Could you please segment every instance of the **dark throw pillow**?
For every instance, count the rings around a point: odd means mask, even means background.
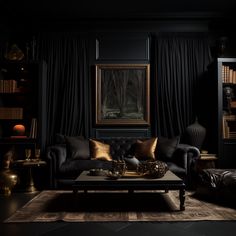
[[[58,144],[65,144],[66,140],[65,139],[65,135],[58,133],[55,135],[55,143]]]
[[[158,137],[157,154],[157,158],[160,159],[170,159],[173,155],[174,151],[176,150],[177,146],[178,145],[180,140],[180,136],[176,136],[176,137],[170,139],[168,138],[162,137]]]
[[[65,144],[66,142],[66,138],[68,137],[71,138],[69,137],[73,138],[84,139],[84,137],[82,136],[67,136],[63,134],[59,133],[56,133],[55,136],[55,143],[58,144]]]
[[[67,137],[69,136],[65,137],[67,149],[68,155],[69,158],[76,159],[82,159],[87,160],[85,159],[90,159],[90,154],[89,141],[80,137]]]

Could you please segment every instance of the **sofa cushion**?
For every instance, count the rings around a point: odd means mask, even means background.
[[[91,155],[92,159],[101,160],[112,161],[112,158],[110,152],[110,145],[96,140],[90,139],[90,145]]]
[[[77,159],[84,159],[82,160],[90,159],[90,154],[89,141],[80,137],[67,137],[69,136],[65,137],[67,150],[68,154],[68,158]]]
[[[81,172],[85,170],[98,169],[110,170],[112,167],[112,162],[108,161],[98,160],[83,160],[73,159],[69,159],[63,163],[62,164],[59,168],[58,173],[58,177],[77,177]]]
[[[156,137],[144,141],[138,140],[137,141],[135,145],[135,157],[140,160],[155,159],[155,152],[157,143],[157,139]]]
[[[158,137],[158,142],[156,151],[157,159],[164,160],[170,160],[178,145],[180,141],[180,138],[181,137],[177,136],[172,138],[171,139],[163,137]]]

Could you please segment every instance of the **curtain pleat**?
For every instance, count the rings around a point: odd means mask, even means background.
[[[201,92],[199,86],[202,75],[211,61],[210,47],[207,36],[201,34],[197,35],[179,34],[176,33],[172,34],[152,35],[151,82],[151,126],[153,135],[159,136],[172,137],[183,133],[187,126],[194,121],[195,117],[199,115],[198,98]],[[91,99],[88,59],[88,44],[85,38],[78,35],[54,35],[39,35],[38,40],[37,54],[39,60],[45,60],[48,66],[47,79],[47,144],[53,143],[54,134],[59,133],[67,135],[83,135],[87,137],[91,136],[91,122],[92,118],[90,112]]]
[[[63,35],[52,34],[48,35],[38,35],[38,46],[37,55],[39,60],[45,60],[48,68],[47,73],[47,133],[47,144],[52,144],[56,133],[59,133],[72,136],[81,135],[88,137],[90,134],[90,118],[88,105],[90,96],[89,91],[88,67],[87,58],[87,54],[88,48],[86,39],[85,39],[79,35]]]
[[[204,72],[211,61],[210,46],[207,36],[201,34],[197,35],[176,33],[168,34],[152,35],[152,61],[153,73],[152,88],[154,102],[152,100],[152,131],[154,135],[159,136],[172,137],[183,133],[188,125],[194,121],[199,112],[198,98],[201,92],[199,86],[200,81]]]

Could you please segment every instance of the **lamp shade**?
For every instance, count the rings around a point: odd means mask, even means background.
[[[21,124],[17,124],[13,127],[13,131],[14,135],[19,136],[21,136],[25,134],[25,126]]]

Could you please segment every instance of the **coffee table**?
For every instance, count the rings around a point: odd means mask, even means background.
[[[110,179],[105,175],[93,176],[89,174],[89,171],[83,171],[75,180],[73,186],[73,192],[76,193],[80,190],[84,191],[85,193],[89,190],[128,190],[129,193],[131,193],[135,190],[164,190],[167,192],[170,190],[179,190],[180,208],[181,211],[185,210],[185,185],[183,180],[175,175],[174,173],[168,170],[165,175],[161,178],[147,178],[140,176],[136,176],[128,175],[120,178],[116,180]]]

